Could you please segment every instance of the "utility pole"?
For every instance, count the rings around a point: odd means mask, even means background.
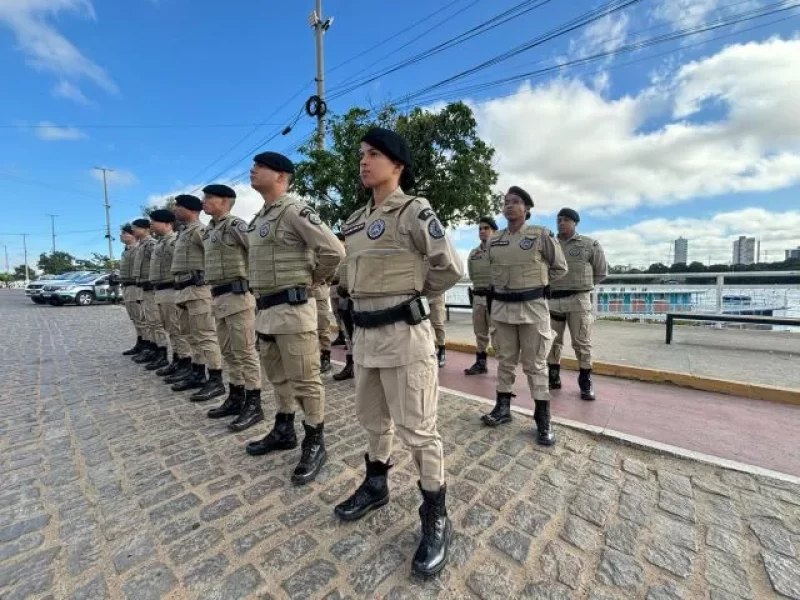
[[[58,216],[59,215],[49,214],[47,215],[50,216],[51,220],[52,245],[52,253],[54,254],[56,251],[56,241],[55,243],[56,238],[54,222],[54,218]]]
[[[4,244],[5,262],[5,269],[7,274],[11,274],[9,263],[8,253],[7,246],[8,245]]]
[[[103,177],[104,201],[106,220],[106,236],[108,243],[108,254],[110,262],[114,260],[110,221],[110,205],[108,200],[107,181],[106,172],[113,172],[113,169],[99,167],[95,167],[96,170],[102,171]]]
[[[323,21],[322,14],[322,0],[316,0],[316,7],[309,17],[310,26],[314,27],[316,47],[316,72],[317,96],[319,99],[316,116],[317,118],[317,144],[319,149],[324,149],[325,143],[325,106],[324,99],[325,95],[324,78],[324,59],[323,36],[333,22],[332,17]]]
[[[29,283],[29,274],[28,263],[27,246],[26,239],[28,234],[21,234],[23,240],[24,254],[25,276],[25,282],[26,288]]]

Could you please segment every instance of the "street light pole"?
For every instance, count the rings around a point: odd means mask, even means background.
[[[108,198],[107,181],[106,172],[113,172],[113,169],[99,167],[95,167],[96,170],[102,171],[103,177],[104,201],[106,220],[106,236],[108,243],[108,254],[110,262],[114,260],[110,221],[110,206]]]

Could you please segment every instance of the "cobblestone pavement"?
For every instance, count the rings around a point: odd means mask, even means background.
[[[120,307],[38,307],[16,294],[0,294],[0,366],[4,375],[0,395],[0,585],[2,600],[30,597],[61,599],[253,598],[268,599],[420,598],[505,600],[515,598],[611,600],[625,598],[654,600],[800,597],[800,485],[725,470],[621,446],[559,426],[557,447],[543,451],[533,443],[530,419],[521,416],[503,430],[482,429],[477,418],[485,407],[455,395],[441,397],[439,425],[446,444],[450,513],[456,527],[451,565],[438,577],[425,583],[410,578],[410,561],[418,536],[416,475],[408,453],[398,448],[391,476],[392,503],[359,522],[342,525],[332,515],[333,504],[346,496],[362,477],[365,437],[353,415],[353,385],[327,381],[329,462],[316,483],[296,489],[288,481],[298,450],[265,459],[246,456],[242,444],[265,431],[265,425],[237,437],[203,416],[208,406],[191,405],[185,396],[167,393],[157,379],[118,353],[131,343],[131,330]],[[266,393],[267,413],[273,414],[271,395]]]

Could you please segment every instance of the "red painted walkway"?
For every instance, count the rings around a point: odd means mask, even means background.
[[[609,429],[681,448],[800,477],[800,407],[700,391],[674,386],[633,381],[610,377],[594,377],[594,384],[597,400],[592,402],[580,401],[576,371],[562,371],[563,390],[552,392],[552,412],[554,416]],[[474,356],[450,351],[447,356],[447,366],[439,371],[440,386],[493,400],[495,396],[496,361],[490,359],[489,375],[466,377],[462,371],[474,362]],[[518,368],[514,404],[529,409],[533,408],[524,373]],[[344,352],[338,348],[334,354],[336,360],[344,361]]]

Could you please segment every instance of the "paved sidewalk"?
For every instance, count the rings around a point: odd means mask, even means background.
[[[547,451],[533,444],[531,419],[520,417],[501,431],[482,428],[476,419],[485,406],[458,395],[442,395],[439,426],[446,444],[450,512],[457,530],[451,566],[439,577],[426,583],[410,579],[409,569],[418,534],[416,475],[408,453],[398,447],[391,476],[392,503],[358,523],[341,524],[332,515],[332,505],[350,493],[362,476],[365,437],[353,415],[353,384],[327,381],[329,462],[320,478],[308,487],[294,488],[288,480],[299,451],[255,459],[243,453],[243,443],[267,428],[234,437],[219,423],[205,419],[206,406],[189,403],[184,395],[166,393],[155,377],[118,354],[131,340],[123,309],[115,307],[41,307],[0,297],[0,365],[5,376],[0,398],[0,592],[3,600],[29,597],[62,599],[245,598],[303,599],[422,598],[504,600],[512,598],[580,599],[800,598],[800,485],[731,471],[622,446],[558,426],[559,444]],[[264,400],[271,417],[273,401],[269,392]]]

